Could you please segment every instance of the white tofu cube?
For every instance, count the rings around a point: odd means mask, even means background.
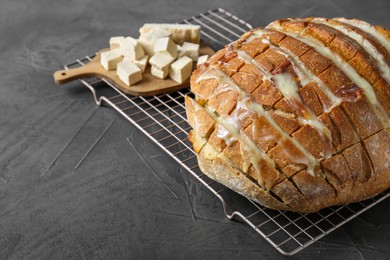
[[[184,42],[181,47],[180,47],[178,56],[179,58],[185,56],[187,56],[191,58],[194,62],[197,61],[199,54],[199,44],[190,43],[188,42]]]
[[[176,45],[171,38],[167,37],[165,37],[157,40],[155,44],[154,51],[155,53],[159,53],[157,52],[168,54],[175,59],[177,58],[177,47]]]
[[[197,66],[204,63],[208,60],[209,56],[207,55],[203,55],[199,57],[197,61]]]
[[[126,85],[130,86],[133,85],[141,80],[142,80],[142,74],[141,69],[129,60],[123,60],[122,62],[118,63],[117,70],[117,74],[121,81],[123,81]]]
[[[150,59],[149,61],[150,65],[154,66],[162,70],[169,70],[169,65],[175,60],[171,56],[164,53],[158,52],[160,53],[155,53]]]
[[[111,50],[104,52],[101,53],[100,62],[104,69],[108,70],[112,70],[116,69],[118,63],[122,61],[123,59],[123,57],[121,51],[118,49],[114,49],[112,50]]]
[[[154,47],[157,40],[161,38],[167,37],[171,37],[173,35],[168,30],[160,28],[161,27],[156,27],[143,34],[140,35],[139,41],[147,55],[151,58],[154,54]]]
[[[177,44],[176,47],[177,45],[177,50],[178,58],[182,57],[180,56],[183,51],[181,46]]]
[[[128,36],[121,42],[123,43],[119,46],[122,48],[125,48],[129,46],[134,45],[134,46],[137,45],[138,41],[135,39],[129,36]]]
[[[165,79],[168,75],[169,71],[169,67],[166,67],[162,69],[157,67],[153,65],[151,68],[151,74],[155,77],[162,79]]]
[[[180,58],[171,64],[170,68],[169,73],[170,78],[179,83],[183,83],[185,81],[190,77],[192,70],[193,60],[190,58],[186,56]]]
[[[125,38],[124,36],[117,36],[115,37],[111,37],[109,41],[110,47],[111,49],[115,49],[120,47],[123,42],[124,42]]]
[[[122,44],[121,43],[120,49],[122,52],[123,56],[127,57],[131,60],[136,60],[140,59],[145,56],[144,50],[143,49],[140,43],[135,39],[131,37],[126,37]]]
[[[140,68],[142,72],[144,72],[148,63],[148,57],[146,54],[145,56],[138,60],[132,60],[133,63]],[[128,59],[127,57],[126,59]]]

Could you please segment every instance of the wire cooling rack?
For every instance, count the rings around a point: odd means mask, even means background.
[[[149,97],[135,97],[124,94],[112,84],[104,79],[91,78],[79,80],[92,92],[96,103],[100,105],[104,103],[109,105],[140,130],[190,173],[220,200],[227,218],[240,220],[246,223],[281,253],[285,255],[293,255],[362,213],[386,198],[390,196],[390,190],[371,199],[345,206],[327,208],[317,213],[311,214],[305,214],[271,210],[260,206],[252,201],[245,198],[209,178],[200,171],[195,154],[187,138],[190,127],[187,122],[185,113],[184,100],[185,95],[192,95],[188,89],[183,89],[173,93]],[[216,50],[240,37],[243,33],[252,28],[248,23],[222,9],[208,11],[184,21],[184,23],[199,24],[202,28],[202,39]],[[64,67],[68,69],[80,66],[89,62],[94,56],[87,56]]]

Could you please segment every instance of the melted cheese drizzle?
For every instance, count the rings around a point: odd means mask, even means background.
[[[316,83],[319,88],[320,88],[327,98],[331,103],[328,107],[325,103],[323,106],[323,111],[327,113],[331,111],[334,108],[340,105],[343,101],[343,99],[338,97],[332,93],[328,87],[324,83],[324,82],[308,70],[301,60],[292,52],[288,49],[282,46],[277,46],[268,40],[263,40],[267,43],[277,52],[282,55],[289,59],[294,68],[294,70],[298,76],[303,86],[304,86],[312,82]]]
[[[324,19],[317,18],[312,21],[317,22],[319,22],[333,28],[337,30],[356,41],[377,63],[378,64],[377,68],[378,68],[381,74],[382,78],[384,78],[389,84],[390,82],[390,70],[389,66],[385,60],[384,56],[380,53],[378,51],[370,42],[370,41],[365,38],[360,34],[356,32],[346,28],[345,26],[333,24],[328,22]],[[390,46],[390,43],[386,44]]]
[[[381,45],[385,47],[388,53],[390,54],[390,47],[389,40],[383,35],[375,29],[375,27],[368,23],[363,21],[354,20],[350,20],[343,18],[337,18],[333,20],[335,20],[351,25],[360,29],[373,36]]]
[[[225,83],[239,93],[242,100],[238,102],[237,107],[245,105],[246,109],[254,111],[265,118],[282,137],[279,141],[279,145],[283,144],[281,141],[288,139],[304,156],[298,158],[291,154],[287,154],[294,163],[306,165],[308,173],[314,176],[314,169],[319,165],[319,161],[309,152],[295,139],[290,136],[284,131],[280,127],[274,120],[270,114],[266,111],[262,105],[251,101],[251,96],[239,87],[231,78],[226,76],[220,68],[216,67],[209,67],[208,71],[202,74],[197,80],[197,82],[207,79],[217,79],[220,85],[225,85]],[[225,129],[229,131],[235,139],[244,141],[244,144],[251,143],[246,146],[250,149],[251,155],[251,161],[255,168],[259,179],[262,180],[261,171],[257,166],[259,158],[263,159],[272,166],[275,167],[275,162],[262,150],[243,133],[239,133],[239,127],[235,126],[239,121],[236,117],[233,116],[228,120],[218,119],[218,121]],[[216,119],[214,112],[209,109],[208,112],[213,114],[212,117],[215,121]],[[225,136],[227,134],[221,134]]]
[[[233,142],[237,140],[234,136],[232,136],[228,130],[221,125],[219,123],[217,126],[217,137],[224,140],[227,146],[229,146],[233,144]]]
[[[270,73],[266,70],[259,64],[250,56],[246,52],[238,50],[237,53],[238,57],[247,63],[255,66],[260,69],[264,76],[263,81],[265,80],[274,81],[275,85],[286,99],[293,100],[297,101],[302,104],[305,110],[304,111],[308,118],[299,117],[298,119],[301,123],[310,125],[318,131],[320,135],[324,135],[331,139],[331,134],[328,128],[322,123],[318,120],[312,111],[304,106],[298,93],[298,86],[296,82],[290,74],[284,73],[274,75]]]
[[[275,168],[275,162],[246,135],[240,131],[239,125],[240,121],[234,116],[225,115],[223,116],[218,116],[214,113],[214,109],[208,105],[205,105],[205,110],[212,119],[223,127],[218,129],[218,131],[222,129],[223,133],[217,133],[217,136],[221,136],[226,137],[230,136],[225,132],[227,130],[233,138],[242,142],[248,151],[250,155],[250,159],[253,166],[255,167],[258,179],[257,178],[258,182],[263,188],[265,183],[261,171],[260,166],[260,162],[263,161],[267,164],[273,168]],[[219,85],[222,85],[232,87],[244,98],[237,106],[246,107],[246,103],[248,102],[248,98],[245,92],[242,91],[230,78],[226,77],[222,71],[217,67],[210,67],[208,71],[201,75],[197,80],[198,81],[211,78],[219,80]],[[227,145],[232,142],[232,138],[229,138],[227,144]],[[272,187],[266,187],[267,190]]]
[[[283,33],[287,35],[295,38],[305,43],[310,46],[319,53],[333,62],[340,70],[344,72],[351,81],[364,91],[366,97],[383,127],[386,129],[390,127],[390,120],[387,114],[382,106],[379,102],[374,91],[372,86],[362,77],[360,76],[354,68],[337,54],[333,52],[327,48],[319,41],[304,35],[303,32],[299,34],[283,30],[280,25],[276,24],[271,24],[270,28]]]
[[[300,97],[298,93],[298,86],[296,82],[291,75],[287,74],[277,74],[273,78],[282,94],[284,96],[291,99],[295,99],[300,101]],[[299,120],[301,123],[310,125],[314,128],[319,132],[321,136],[325,135],[331,141],[331,133],[329,129],[322,123],[317,119],[314,113],[310,110],[308,110],[309,118],[299,117]],[[327,158],[331,158],[331,154],[327,154]]]

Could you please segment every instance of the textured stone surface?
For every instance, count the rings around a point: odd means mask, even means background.
[[[54,85],[52,73],[66,63],[105,47],[110,36],[123,34],[137,36],[139,27],[146,22],[176,22],[213,8],[221,7],[246,20],[255,26],[264,25],[278,18],[294,16],[338,16],[353,17],[389,27],[390,1],[281,1],[178,1],[101,1],[1,0],[0,5],[0,112],[0,259],[185,259],[216,258],[243,259],[262,258],[275,259],[284,258],[255,232],[244,224],[228,220],[223,213],[222,206],[212,194],[199,184],[141,133],[112,110],[105,107],[96,107],[89,91],[77,82],[61,87]],[[388,199],[296,255],[300,259],[312,259],[319,256],[331,259],[384,259],[390,255],[390,207]],[[73,169],[109,125],[108,130],[78,168]]]

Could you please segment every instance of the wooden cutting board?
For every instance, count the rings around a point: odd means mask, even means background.
[[[180,84],[174,81],[168,77],[164,80],[151,76],[150,68],[149,64],[143,74],[143,80],[131,86],[128,86],[120,80],[116,73],[116,70],[112,70],[108,71],[103,68],[100,63],[100,54],[110,49],[101,49],[90,62],[80,67],[56,71],[53,76],[55,80],[56,84],[60,85],[77,79],[91,77],[96,77],[103,78],[109,81],[122,91],[128,94],[136,96],[151,96],[163,93],[175,91],[188,86],[189,80],[186,81]],[[202,41],[200,45],[199,55],[203,55],[207,54],[210,56],[214,54],[214,51]]]

